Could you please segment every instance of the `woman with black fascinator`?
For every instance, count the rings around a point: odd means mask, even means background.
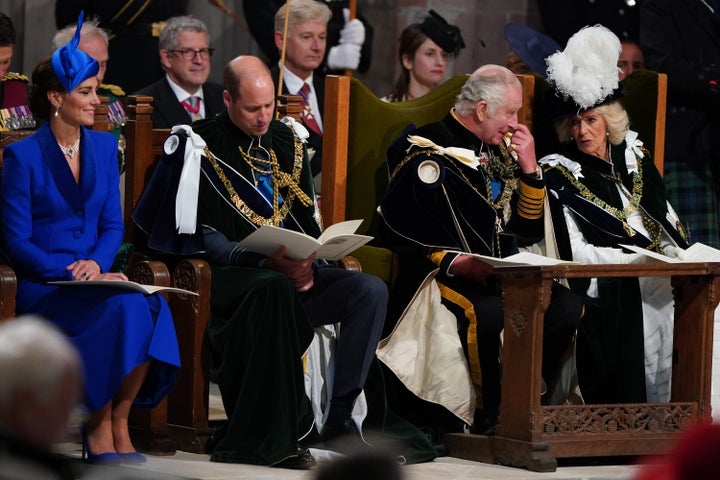
[[[397,102],[411,100],[421,97],[433,89],[444,80],[450,58],[456,57],[465,45],[458,26],[447,24],[447,21],[433,10],[429,10],[429,14],[422,23],[414,23],[405,28],[399,38],[398,58],[402,69],[402,73],[393,89],[383,100],[390,102]]]

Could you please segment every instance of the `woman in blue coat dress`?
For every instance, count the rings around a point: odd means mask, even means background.
[[[137,463],[146,460],[133,447],[128,430],[128,415],[132,405],[152,407],[164,397],[172,385],[179,365],[178,345],[169,308],[161,296],[140,294],[109,287],[51,285],[47,282],[58,280],[82,281],[103,279],[128,280],[124,274],[108,272],[123,237],[117,162],[117,140],[110,134],[85,129],[93,123],[95,109],[100,103],[96,94],[98,63],[77,48],[82,20],[81,14],[74,39],[36,67],[32,76],[33,89],[29,99],[33,113],[47,121],[34,135],[6,147],[3,154],[1,214],[5,246],[18,276],[17,312],[40,314],[60,327],[79,350],[84,364],[85,400],[90,416],[83,429],[83,442],[90,461]]]

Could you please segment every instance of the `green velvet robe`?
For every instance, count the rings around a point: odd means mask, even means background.
[[[586,295],[591,279],[570,280],[570,287],[584,299],[586,309],[578,335],[577,358],[579,383],[585,399],[588,403],[642,403],[648,401],[646,393],[646,363],[643,339],[650,332],[644,332],[642,303],[643,297],[638,278],[598,278],[598,298]],[[558,248],[561,258],[568,260],[578,260],[573,255],[573,248],[583,248],[571,243],[562,207],[570,209],[578,227],[589,244],[600,249],[617,248],[617,259],[609,262],[619,263],[621,254],[618,244],[632,244],[646,248],[651,240],[640,234],[629,235],[618,218],[614,214],[583,198],[578,189],[563,173],[564,167],[558,165],[544,170],[549,191],[553,192],[549,197]],[[625,157],[626,142],[611,147],[612,165],[604,160],[581,152],[573,143],[561,151],[562,155],[580,164],[582,177],[579,182],[600,199],[618,210],[624,207],[616,184],[612,179],[616,174],[629,193],[633,191],[633,180],[637,174],[629,172]],[[682,226],[669,221],[666,197],[662,180],[650,156],[646,154],[636,159],[642,170],[642,197],[639,206],[661,225],[663,231],[681,248],[688,248]],[[655,320],[659,323],[662,316],[658,313]],[[546,162],[552,157],[544,157],[540,163]]]
[[[304,389],[302,356],[313,338],[313,330],[307,318],[299,297],[291,284],[274,271],[244,266],[212,265],[211,316],[207,331],[212,353],[211,364],[214,376],[219,385],[228,420],[217,428],[214,434],[212,461],[271,465],[297,453],[298,441],[312,430],[313,420],[312,410]],[[246,151],[252,139],[232,124],[225,112],[218,117],[198,122],[192,128],[206,140],[211,152],[247,178],[252,179],[251,167],[241,158],[238,145]],[[240,240],[257,228],[234,210],[215,190],[204,174],[201,178],[198,211],[198,223],[216,229],[232,240]],[[294,138],[291,130],[279,122],[272,122],[268,134],[260,138],[262,146],[276,153],[282,169],[291,173],[294,148]],[[314,206],[304,207],[296,198],[291,211],[306,233],[317,236],[320,229],[313,218]],[[300,182],[303,189],[312,199],[312,187],[309,169],[304,166]],[[287,228],[298,228],[290,222],[286,222]]]

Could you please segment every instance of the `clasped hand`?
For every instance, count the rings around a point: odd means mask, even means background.
[[[314,281],[314,277],[313,262],[315,257],[314,253],[305,259],[297,260],[285,256],[287,250],[284,246],[279,249],[270,257],[265,260],[264,266],[283,274],[290,279],[298,292],[304,292],[312,288]]]
[[[91,259],[87,260],[77,260],[66,267],[66,270],[72,271],[72,280],[76,281],[103,280],[129,280],[125,274],[118,272],[101,273],[101,269],[97,262]]]

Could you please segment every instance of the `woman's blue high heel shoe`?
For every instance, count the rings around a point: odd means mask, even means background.
[[[84,428],[81,430],[82,442],[82,458],[86,463],[97,464],[118,464],[122,463],[121,456],[115,452],[110,452],[98,454],[93,454],[90,449],[86,432]]]
[[[143,455],[137,452],[128,452],[126,453],[118,453],[119,456],[123,464],[139,464],[147,462],[147,458]]]

